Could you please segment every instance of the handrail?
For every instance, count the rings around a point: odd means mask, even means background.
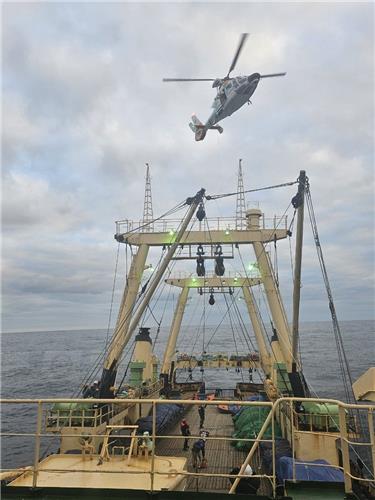
[[[207,231],[207,229],[221,231],[229,230],[232,231],[248,231],[248,228],[238,228],[238,218],[234,217],[210,217],[205,219],[205,224],[196,220],[193,221],[193,230],[203,231]],[[115,221],[117,234],[125,234],[129,232],[145,232],[145,222],[141,220],[124,219]],[[165,218],[163,219],[159,219],[152,222],[152,231],[149,232],[157,233],[168,232],[177,228],[182,220],[178,219],[173,219]],[[287,215],[276,215],[272,217],[264,217],[263,213],[261,216],[261,225],[262,229],[272,229],[284,227],[284,229],[287,229]],[[241,220],[247,220],[245,216]]]
[[[368,413],[368,422],[370,427],[373,419],[374,406],[369,404],[358,405],[327,398],[306,398],[284,397],[272,402],[268,401],[204,400],[204,406],[216,406],[222,404],[231,404],[243,407],[269,407],[270,411],[258,435],[254,438],[236,438],[236,441],[253,443],[238,475],[182,471],[176,472],[176,476],[211,477],[236,478],[228,493],[233,493],[239,481],[244,476],[244,469],[250,462],[257,448],[261,442],[272,442],[272,475],[262,474],[253,476],[264,478],[270,481],[275,493],[276,487],[275,458],[275,419],[283,404],[290,409],[290,422],[292,430],[292,448],[294,444],[294,432],[299,430],[295,425],[295,416],[301,415],[294,412],[293,403],[313,402],[337,405],[339,413],[339,428],[334,434],[340,437],[343,456],[343,466],[329,465],[329,467],[343,471],[345,482],[345,491],[348,493],[352,491],[352,480],[361,481],[366,483],[373,482],[375,479],[358,477],[351,473],[349,458],[349,445],[371,446],[373,461],[375,463],[374,444],[374,431],[370,428],[370,442],[357,443],[349,439],[347,429],[346,410],[354,408]],[[155,470],[156,440],[173,439],[182,440],[185,436],[175,435],[158,435],[156,431],[156,410],[158,404],[174,404],[196,406],[202,404],[202,400],[194,400],[142,398],[125,399],[121,398],[114,399],[94,399],[95,403],[123,407],[136,404],[152,405],[152,432],[150,436],[152,440],[151,467],[150,466],[151,491],[154,491],[155,483],[155,475],[171,474]],[[87,403],[89,399],[54,398],[26,399],[0,399],[0,404],[34,404],[38,406],[36,433],[12,433],[2,432],[0,436],[35,436],[34,465],[29,469],[33,475],[32,487],[37,487],[39,473],[44,470],[39,463],[41,438],[53,436],[42,433],[42,417],[43,405],[54,403]],[[224,441],[233,440],[232,436],[208,436],[207,441]],[[263,434],[270,424],[272,429],[271,439],[264,439]],[[26,469],[11,468],[13,469],[2,469],[2,472],[22,471]],[[103,434],[91,433],[92,437],[103,437]],[[78,435],[66,433],[65,437],[75,437]],[[90,472],[87,470],[77,470],[74,472]],[[99,473],[107,473],[112,471],[108,469]],[[375,478],[375,464],[373,463],[373,473]],[[116,426],[108,425],[107,428],[115,428]],[[190,435],[192,439],[201,437]],[[319,467],[321,464],[308,464]],[[295,479],[295,468],[292,475]],[[51,472],[56,469],[47,469]],[[303,464],[308,462],[298,461]],[[122,471],[123,474],[129,471]]]

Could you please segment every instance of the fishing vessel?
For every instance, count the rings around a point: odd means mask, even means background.
[[[115,241],[131,250],[132,256],[113,336],[99,360],[84,380],[76,397],[69,399],[3,400],[3,405],[29,404],[36,409],[36,431],[34,435],[34,462],[27,467],[2,470],[2,498],[146,498],[151,494],[157,498],[207,498],[241,493],[250,498],[370,498],[374,496],[374,473],[375,459],[373,405],[375,398],[374,369],[370,369],[353,387],[319,238],[308,179],[303,170],[294,181],[252,190],[268,190],[294,187],[291,220],[284,214],[270,219],[257,207],[246,209],[240,162],[237,192],[209,195],[203,188],[160,217],[153,217],[149,171],[147,166],[144,218],[138,224],[128,220],[116,222]],[[308,211],[332,320],[347,401],[319,398],[311,389],[303,373],[299,349],[299,313],[301,282],[304,206]],[[196,338],[183,331],[183,321],[189,299],[193,294],[201,300],[204,310],[201,314],[201,335],[207,333],[207,310],[221,300],[225,307],[226,326],[221,324],[222,315],[215,313],[219,323],[214,333],[221,328],[233,335],[232,351],[212,351],[206,338],[196,350]],[[295,259],[293,265],[293,305],[291,326],[282,299],[277,267],[277,245],[293,236],[295,240]],[[154,305],[167,289],[179,291],[162,359],[157,358],[154,348],[160,329],[163,309]],[[210,201],[236,196],[236,218],[210,218],[205,213],[211,209]],[[261,289],[269,316],[267,328],[254,289]],[[223,387],[220,373],[242,375],[231,388]],[[241,249],[252,247],[255,259],[250,268],[244,264]],[[147,263],[148,254],[156,249],[161,253],[157,266],[151,268]],[[190,351],[179,350],[179,338],[186,335]],[[239,320],[242,343],[236,342],[234,317]],[[181,419],[190,423],[190,434],[181,434]],[[59,448],[54,450],[44,443],[58,436]],[[175,270],[176,262],[193,269],[184,274]],[[216,378],[207,382],[204,374],[210,370],[215,370]],[[237,259],[241,265],[230,272],[225,268]],[[186,213],[178,220],[169,217],[183,209]],[[121,362],[127,350],[130,360],[124,369]],[[10,439],[23,433],[2,434]],[[269,245],[274,249],[272,264]],[[147,321],[155,323],[157,327],[149,327]],[[239,300],[246,306],[239,310]]]

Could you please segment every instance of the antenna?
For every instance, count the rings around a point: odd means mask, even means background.
[[[146,163],[146,175],[145,192],[144,201],[143,220],[143,224],[148,224],[142,228],[143,232],[151,232],[155,229],[153,223],[149,224],[153,219],[152,195],[151,191],[151,187],[150,168],[148,163]]]
[[[243,159],[239,159],[238,178],[237,190],[236,209],[236,230],[246,230],[246,212],[245,199],[243,179],[242,167],[241,163]]]

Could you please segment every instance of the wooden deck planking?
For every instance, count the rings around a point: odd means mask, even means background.
[[[208,464],[207,469],[198,469],[198,473],[229,474],[232,468],[236,466],[241,466],[246,456],[244,452],[239,451],[231,445],[231,441],[217,440],[211,440],[208,438],[206,442],[206,457]],[[206,406],[206,410],[204,428],[210,433],[210,437],[231,437],[233,433],[232,415],[220,413],[215,406]],[[156,455],[184,456],[188,458],[188,471],[193,473],[191,446],[197,438],[191,438],[189,441],[189,451],[183,451],[183,439],[159,439],[156,446]],[[194,491],[228,491],[230,484],[228,478],[212,477],[202,477],[196,478],[194,477],[188,478],[186,490]],[[199,423],[198,406],[188,408],[185,417],[190,427],[192,436],[198,436],[199,432]],[[175,426],[168,431],[168,435],[172,435],[181,436],[180,429],[180,422],[177,422]]]

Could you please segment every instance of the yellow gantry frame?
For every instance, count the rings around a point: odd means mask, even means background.
[[[140,247],[134,257],[119,313],[113,341],[107,355],[104,367],[109,368],[114,360],[118,360],[136,327],[142,312],[151,298],[157,284],[162,278],[162,272],[157,272],[145,295],[144,306],[137,308],[131,321],[130,320],[138,293],[149,248],[153,246],[171,245],[170,251],[180,245],[252,244],[254,249],[257,260],[262,282],[264,286],[273,322],[277,332],[278,340],[273,342],[272,355],[268,352],[258,326],[254,328],[258,343],[259,350],[263,352],[262,360],[266,374],[270,373],[269,366],[270,361],[284,362],[290,372],[292,364],[292,351],[290,331],[285,311],[275,279],[270,260],[265,248],[265,243],[287,238],[288,232],[286,228],[265,229],[260,226],[261,211],[257,209],[247,210],[246,216],[248,220],[247,230],[233,230],[227,231],[219,230],[181,231],[172,235],[168,232],[132,232],[118,235],[119,241]],[[245,298],[253,326],[259,324],[251,304],[253,300],[251,293],[244,291]],[[229,279],[224,277],[216,277],[216,282],[212,282],[211,287],[222,286],[223,280],[227,282],[226,286],[240,286],[249,290],[252,285],[248,283],[239,285],[234,282],[229,285]],[[178,332],[182,319],[181,312],[176,310],[171,332]],[[173,336],[167,357],[163,363],[163,374],[167,366],[174,340]],[[185,295],[189,292],[184,292],[180,298],[179,308],[183,314]],[[167,259],[163,264],[163,273],[169,261]],[[169,251],[169,260],[173,257],[173,252]],[[202,277],[203,283],[208,280]],[[195,283],[200,283],[198,277]]]
[[[266,345],[265,334],[258,316],[252,292],[250,287],[261,284],[261,278],[233,277],[220,277],[216,276],[210,277],[171,279],[164,280],[167,284],[182,288],[175,311],[161,370],[162,375],[170,373],[171,363],[176,350],[176,344],[188,296],[190,289],[197,289],[204,288],[208,289],[217,288],[221,289],[230,288],[241,288],[247,305],[249,314],[258,345],[261,365],[265,374],[270,374],[271,366],[271,361],[270,354]]]

